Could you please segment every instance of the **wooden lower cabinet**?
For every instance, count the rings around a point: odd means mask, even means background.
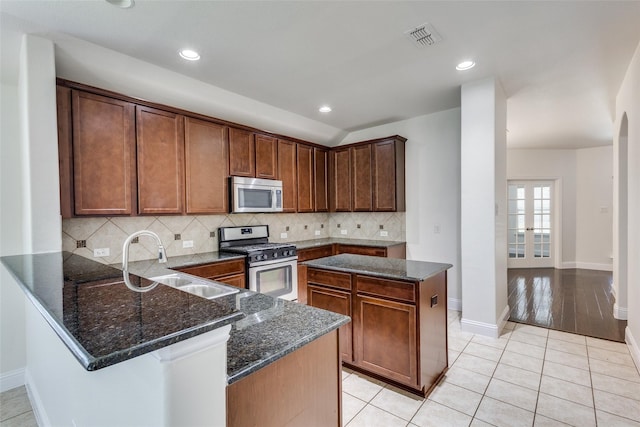
[[[317,286],[312,284],[308,284],[307,289],[307,302],[310,306],[323,309],[344,315],[351,316],[351,292],[340,291],[327,288],[323,286]],[[353,359],[352,329],[350,324],[340,326],[340,348],[342,360],[350,363]]]
[[[354,304],[353,325],[355,364],[369,371],[413,387],[418,387],[417,365],[416,309],[414,305],[361,295],[356,295]]]
[[[363,372],[422,396],[426,396],[448,369],[447,338],[447,289],[446,270],[422,281],[394,280],[362,274],[337,272],[315,267],[307,267],[307,296],[309,305],[351,316],[353,321],[341,328],[341,351],[343,363],[350,368]],[[345,288],[348,279],[350,289]]]
[[[227,427],[245,427],[250,426],[273,427],[298,427],[319,426],[342,427],[341,371],[338,342],[339,331],[335,330],[240,380],[227,386]]]
[[[233,259],[235,260],[221,261],[208,264],[189,267],[175,268],[177,270],[189,274],[211,280],[213,280],[228,284],[242,289],[246,288],[245,267],[245,259]]]

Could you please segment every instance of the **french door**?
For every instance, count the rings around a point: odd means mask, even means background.
[[[554,263],[553,247],[555,243],[553,225],[553,181],[508,181],[508,268],[530,268],[553,267]]]

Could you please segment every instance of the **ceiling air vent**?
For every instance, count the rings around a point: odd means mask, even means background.
[[[413,42],[415,46],[421,48],[433,45],[442,40],[442,38],[435,29],[430,23],[425,23],[414,28],[407,30],[404,34]]]

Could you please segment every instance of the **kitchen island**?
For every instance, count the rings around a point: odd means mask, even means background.
[[[405,389],[422,396],[426,396],[448,369],[447,340],[447,270],[453,265],[447,264],[347,254],[341,254],[304,262],[307,267],[307,300],[309,305],[351,316],[354,322],[342,326],[340,332],[342,359],[344,365]]]
[[[182,425],[242,425],[231,418],[245,403],[232,392],[244,384],[255,386],[257,377],[287,360],[300,359],[299,352],[322,354],[322,378],[301,375],[289,378],[293,390],[299,381],[324,381],[324,389],[332,394],[319,403],[299,398],[290,408],[299,416],[315,416],[319,411],[326,414],[327,425],[340,425],[340,377],[337,328],[350,321],[347,317],[243,290],[231,295],[209,300],[160,284],[145,293],[125,286],[122,271],[69,253],[59,253],[2,257],[1,261],[21,286],[31,304],[27,303],[27,385],[42,425]],[[133,286],[143,288],[153,283],[144,277],[129,273],[128,278]],[[279,411],[277,423],[293,415]]]

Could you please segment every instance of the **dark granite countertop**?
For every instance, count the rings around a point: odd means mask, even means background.
[[[349,317],[243,290],[236,294],[209,300],[160,284],[150,291],[142,293],[131,290],[124,284],[122,270],[65,252],[48,254],[7,256],[0,260],[23,288],[27,296],[86,370],[95,370],[112,365],[229,324],[233,326],[227,346],[227,370],[229,383],[236,381],[350,321]],[[129,278],[134,286],[148,286],[151,282],[143,277],[130,273]],[[175,259],[169,265],[185,265],[183,260]],[[146,274],[149,278],[157,273],[157,269],[149,269]],[[200,263],[215,262],[211,257]],[[145,261],[137,265],[142,269]]]
[[[403,241],[392,241],[378,240],[358,239],[336,238],[323,238],[321,239],[315,239],[291,242],[293,244],[295,244],[298,250],[311,248],[335,244],[339,244],[371,247],[386,248],[407,243]]]
[[[340,254],[338,255],[307,261],[303,263],[305,265],[329,270],[375,276],[398,280],[421,281],[433,276],[452,267],[452,264],[447,264],[401,259],[395,259],[370,256],[347,254]]]

